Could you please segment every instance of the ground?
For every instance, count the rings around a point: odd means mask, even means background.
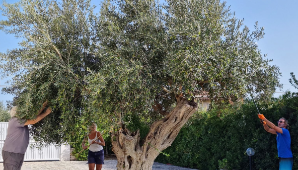
[[[39,162],[24,162],[22,168],[20,169],[25,170],[71,170],[81,170],[88,169],[87,161],[41,161]],[[176,166],[158,163],[156,161],[153,166],[153,170],[193,170],[195,169],[184,168]],[[107,158],[104,163],[102,170],[116,170],[117,160]],[[4,164],[0,163],[0,169],[3,169],[3,165]]]

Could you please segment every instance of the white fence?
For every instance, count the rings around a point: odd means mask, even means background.
[[[35,161],[52,160],[56,160],[69,161],[70,159],[70,146],[68,145],[54,146],[56,145],[49,145],[39,148],[34,147],[35,142],[32,137],[31,135],[30,137],[29,144],[25,154],[24,161]],[[8,122],[0,122],[0,162],[3,162],[2,155],[2,150],[4,143],[4,141],[6,137],[8,125]]]

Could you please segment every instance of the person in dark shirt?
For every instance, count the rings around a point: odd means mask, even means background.
[[[284,118],[283,117],[279,119],[278,124],[278,126],[275,126],[273,123],[266,119],[264,115],[262,114],[258,114],[258,117],[262,120],[264,128],[267,132],[277,135],[276,139],[277,141],[277,146],[279,161],[279,170],[292,170],[293,164],[293,155],[291,149],[291,139],[290,134],[288,128],[289,125],[287,120]]]
[[[48,107],[44,113],[43,111],[47,103],[46,101],[43,105],[43,107],[38,114],[37,118],[33,120],[28,120],[26,121],[20,120],[16,117],[17,113],[17,106],[15,106],[11,109],[10,113],[11,117],[8,124],[7,135],[2,150],[3,164],[4,170],[20,170],[24,160],[24,155],[27,149],[29,142],[29,132],[28,125],[30,124],[34,124],[38,122],[51,113],[51,109],[49,108]]]

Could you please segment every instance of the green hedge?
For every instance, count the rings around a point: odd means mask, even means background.
[[[256,109],[252,102],[247,102],[239,109],[230,108],[226,109],[215,109],[204,114],[198,114],[182,129],[172,145],[172,146],[163,151],[171,156],[168,157],[161,154],[156,159],[157,162],[168,163],[180,166],[208,170],[212,170],[219,169],[219,165],[226,165],[226,169],[249,169],[249,157],[245,154],[246,149],[250,147],[255,149],[256,153],[253,157],[254,168],[258,170],[278,169],[278,159],[276,145],[276,135],[269,134],[264,129],[258,118]],[[266,118],[276,124],[280,117],[284,117],[289,120],[292,143],[292,151],[294,155],[294,165],[293,169],[298,169],[297,158],[296,154],[298,151],[298,125],[297,121],[298,115],[298,97],[293,94],[288,93],[280,99],[276,99],[269,105],[261,105],[259,107]]]
[[[0,102],[0,122],[8,122],[11,117],[10,116],[9,110],[4,106],[3,102]]]

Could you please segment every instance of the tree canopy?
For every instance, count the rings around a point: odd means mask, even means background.
[[[298,89],[298,81],[295,76],[293,72],[291,72],[290,75],[291,75],[291,79],[289,79],[289,81],[293,86],[294,87],[297,89]]]
[[[264,36],[264,29],[256,24],[254,31],[243,25],[243,21],[236,18],[225,4],[218,0],[169,0],[162,4],[152,0],[105,0],[101,5],[99,13],[94,13],[95,8],[90,5],[90,0],[64,0],[60,1],[50,0],[22,0],[14,4],[3,3],[1,11],[8,19],[0,22],[0,29],[22,39],[21,48],[9,50],[5,53],[1,53],[1,71],[6,75],[14,75],[11,87],[4,89],[5,92],[16,95],[15,103],[19,106],[19,117],[25,119],[31,119],[35,117],[43,102],[48,100],[53,112],[45,119],[33,126],[32,133],[42,141],[59,143],[71,139],[71,135],[86,129],[86,125],[93,121],[100,122],[102,126],[115,125],[131,115],[137,115],[142,121],[151,123],[165,116],[175,107],[178,96],[194,102],[199,102],[198,96],[204,93],[213,100],[219,101],[226,100],[235,101],[244,97],[247,92],[253,92],[263,99],[270,98],[276,87],[280,86],[278,81],[279,71],[278,67],[270,64],[270,60],[266,59],[261,53],[256,42]]]

